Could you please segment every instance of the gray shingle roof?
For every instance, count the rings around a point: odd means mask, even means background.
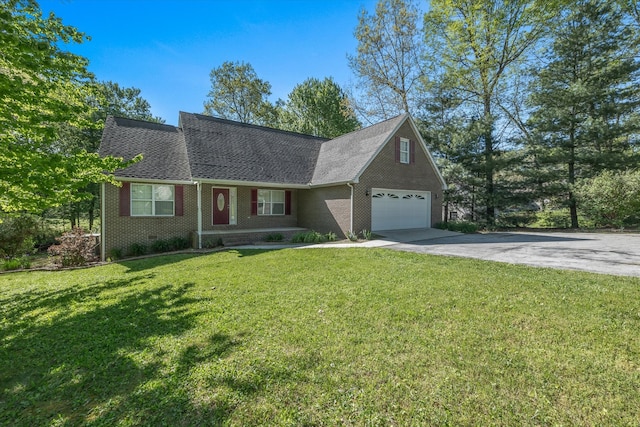
[[[116,171],[114,176],[124,178],[153,179],[163,180],[184,181],[191,181],[191,173],[182,131],[174,126],[116,117],[107,117],[99,151],[100,156],[111,155],[129,160],[142,152],[143,160],[127,168]]]
[[[333,183],[350,182],[358,176],[402,123],[409,117],[405,114],[379,123],[369,127],[349,133],[328,141],[322,144],[311,182],[314,185],[324,185]]]
[[[180,125],[184,132],[193,179],[227,180],[253,182],[297,184],[305,185],[310,183],[321,143],[326,139],[221,119],[203,115],[180,112]]]
[[[210,180],[299,185],[327,185],[352,181],[358,177],[392,135],[409,116],[402,115],[331,140],[196,114],[181,112],[179,127],[121,118],[109,117],[106,122],[99,153],[129,159],[140,153],[144,154],[142,161],[125,169],[116,172],[116,177],[125,178],[175,180],[183,181]]]

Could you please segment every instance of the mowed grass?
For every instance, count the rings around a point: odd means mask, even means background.
[[[0,425],[24,426],[47,425],[128,426],[293,425],[637,425],[640,415],[640,279],[541,269],[479,261],[371,249],[313,250],[235,250],[205,255],[173,255],[66,272],[32,272],[0,276]]]

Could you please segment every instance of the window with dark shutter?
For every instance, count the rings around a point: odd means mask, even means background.
[[[410,164],[414,164],[415,162],[415,148],[416,144],[415,141],[411,140],[410,143]]]
[[[176,185],[175,188],[175,215],[178,216],[183,216],[184,214],[184,187],[181,185]]]
[[[251,189],[251,215],[257,215],[258,213],[258,190],[256,189]]]
[[[126,182],[123,182],[119,190],[119,212],[120,216],[130,216],[130,183]]]
[[[285,215],[291,215],[291,192],[290,190],[286,190],[285,193]]]

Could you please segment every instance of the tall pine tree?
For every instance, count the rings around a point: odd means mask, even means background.
[[[541,188],[545,196],[561,200],[569,208],[572,228],[578,228],[578,206],[572,189],[580,179],[592,177],[604,170],[622,170],[638,163],[637,152],[633,147],[638,128],[639,89],[636,82],[639,65],[635,59],[632,32],[624,25],[621,11],[616,4],[604,0],[579,0],[569,4],[559,18],[552,47],[548,53],[546,65],[537,71],[530,100],[533,108],[530,123],[535,136],[530,139],[528,148],[540,176]]]

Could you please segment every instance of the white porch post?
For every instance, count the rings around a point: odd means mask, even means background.
[[[106,184],[101,182],[100,213],[101,220],[100,223],[100,243],[101,261],[105,262],[106,258],[105,227],[105,196]]]
[[[354,188],[352,184],[351,183],[347,183],[347,185],[350,189],[350,227],[349,231],[352,233],[354,232],[353,230],[354,210]]]

